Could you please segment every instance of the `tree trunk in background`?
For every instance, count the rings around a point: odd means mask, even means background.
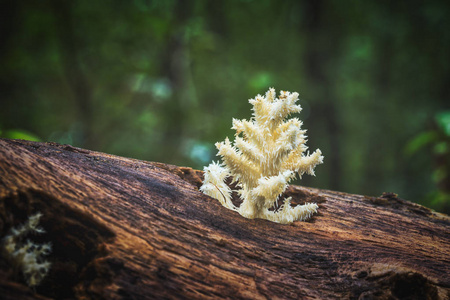
[[[17,21],[19,13],[19,2],[13,0],[2,1],[0,12],[0,64],[2,67],[0,74],[1,108],[6,115],[16,115],[17,105],[17,100],[14,99],[17,88],[17,71],[9,66],[8,62],[11,58],[12,48],[11,44],[14,37],[17,33],[19,25]],[[7,128],[16,128],[17,124],[13,123],[19,123],[17,119],[13,120],[6,120],[2,119],[0,123],[0,131],[4,125]]]
[[[335,55],[339,46],[339,38],[330,34],[322,28],[325,23],[323,19],[323,1],[319,0],[310,0],[305,3],[304,17],[305,23],[303,24],[304,28],[307,33],[307,49],[304,57],[306,68],[306,73],[314,88],[310,90],[319,91],[317,97],[315,104],[311,105],[312,109],[317,109],[313,112],[317,123],[324,124],[324,128],[329,142],[329,149],[333,150],[333,155],[327,157],[330,172],[329,181],[329,187],[332,189],[340,189],[341,170],[339,134],[340,130],[335,103],[331,89],[332,85],[327,74],[328,65]]]
[[[71,11],[72,2],[65,0],[53,0],[51,3],[55,18],[56,31],[57,35],[57,39],[60,49],[60,56],[62,67],[68,83],[73,93],[74,99],[77,105],[79,119],[82,125],[82,131],[83,139],[82,143],[84,147],[97,149],[96,137],[92,135],[94,113],[93,106],[92,91],[85,74],[80,64],[79,57],[79,51],[77,43],[78,40],[75,33],[75,26]]]
[[[186,112],[189,106],[187,94],[188,77],[190,76],[190,67],[189,50],[187,33],[188,23],[194,4],[187,0],[177,0],[175,8],[175,24],[167,43],[167,48],[163,54],[160,73],[167,77],[170,82],[172,90],[172,97],[165,101],[163,108],[165,116],[169,116],[165,121],[166,125],[163,134],[165,144],[170,145],[164,155],[171,161],[177,161],[181,152],[180,148],[182,141],[179,137],[184,136],[185,127],[187,115]]]
[[[282,225],[259,219],[249,220],[221,206],[218,201],[199,192],[203,173],[189,168],[137,160],[56,144],[0,139],[0,237],[6,236],[10,229],[26,221],[27,217],[37,212],[43,213],[41,225],[47,232],[37,237],[40,242],[51,242],[54,248],[48,258],[52,263],[49,274],[34,293],[2,255],[0,261],[0,295],[5,299],[83,298],[90,299],[298,299],[448,299],[450,294],[450,217],[398,198],[393,193],[378,197],[369,197],[291,185],[286,194],[293,197],[293,203],[317,202],[320,210],[310,221]]]

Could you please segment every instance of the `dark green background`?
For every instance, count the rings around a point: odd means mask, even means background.
[[[441,211],[449,212],[450,132],[450,6],[447,1],[268,1],[264,0],[164,1],[118,1],[10,0],[1,2],[0,63],[0,87],[1,95],[0,124],[1,136],[59,142],[129,157],[201,168],[217,157],[213,144],[233,135],[231,119],[251,117],[249,99],[271,87],[300,93],[303,110],[299,116],[308,132],[308,146],[313,150],[321,148],[326,162],[316,168],[316,177],[305,176],[301,184],[317,187],[376,196],[389,191]]]

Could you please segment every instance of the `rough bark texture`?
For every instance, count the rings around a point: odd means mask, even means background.
[[[47,233],[32,238],[40,242],[52,242],[53,250],[48,259],[53,263],[49,274],[35,290],[28,288],[21,275],[3,255],[0,260],[0,294],[2,299],[82,298],[87,299],[220,299],[446,299],[450,298],[450,218],[387,193],[377,198],[295,186],[291,186],[287,192],[296,203],[315,202],[319,204],[319,212],[309,222],[296,222],[291,225],[282,225],[259,219],[249,220],[221,206],[219,202],[197,191],[202,181],[202,172],[187,168],[120,157],[64,145],[0,139],[0,237],[5,236],[11,228],[25,222],[27,217],[39,211],[43,214],[41,225]]]

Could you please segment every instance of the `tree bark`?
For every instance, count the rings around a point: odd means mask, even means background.
[[[203,173],[189,168],[120,157],[59,144],[0,139],[0,239],[37,212],[43,213],[40,225],[47,232],[30,238],[42,243],[52,242],[52,251],[48,258],[52,264],[49,274],[35,290],[29,288],[20,274],[2,254],[0,261],[0,294],[2,299],[180,299],[429,299],[449,299],[450,292],[450,217],[401,199],[391,193],[376,198],[291,185],[286,194],[293,197],[293,203],[316,202],[320,208],[310,221],[283,225],[260,219],[245,219],[235,212],[222,207],[218,201],[199,192]]]

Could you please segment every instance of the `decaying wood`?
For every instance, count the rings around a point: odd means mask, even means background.
[[[32,237],[40,242],[52,242],[53,250],[48,259],[53,263],[49,274],[35,290],[27,287],[20,273],[2,256],[0,262],[0,299],[84,298],[119,299],[219,299],[448,299],[450,295],[450,218],[399,198],[394,194],[372,197],[294,186],[285,193],[293,197],[293,203],[315,202],[319,204],[319,212],[309,222],[295,222],[291,225],[282,225],[259,219],[249,220],[221,206],[218,201],[199,192],[203,172],[187,168],[120,157],[64,145],[1,139],[0,144],[0,237],[6,235],[11,228],[25,222],[27,217],[37,212],[43,213],[41,225],[47,233]]]

